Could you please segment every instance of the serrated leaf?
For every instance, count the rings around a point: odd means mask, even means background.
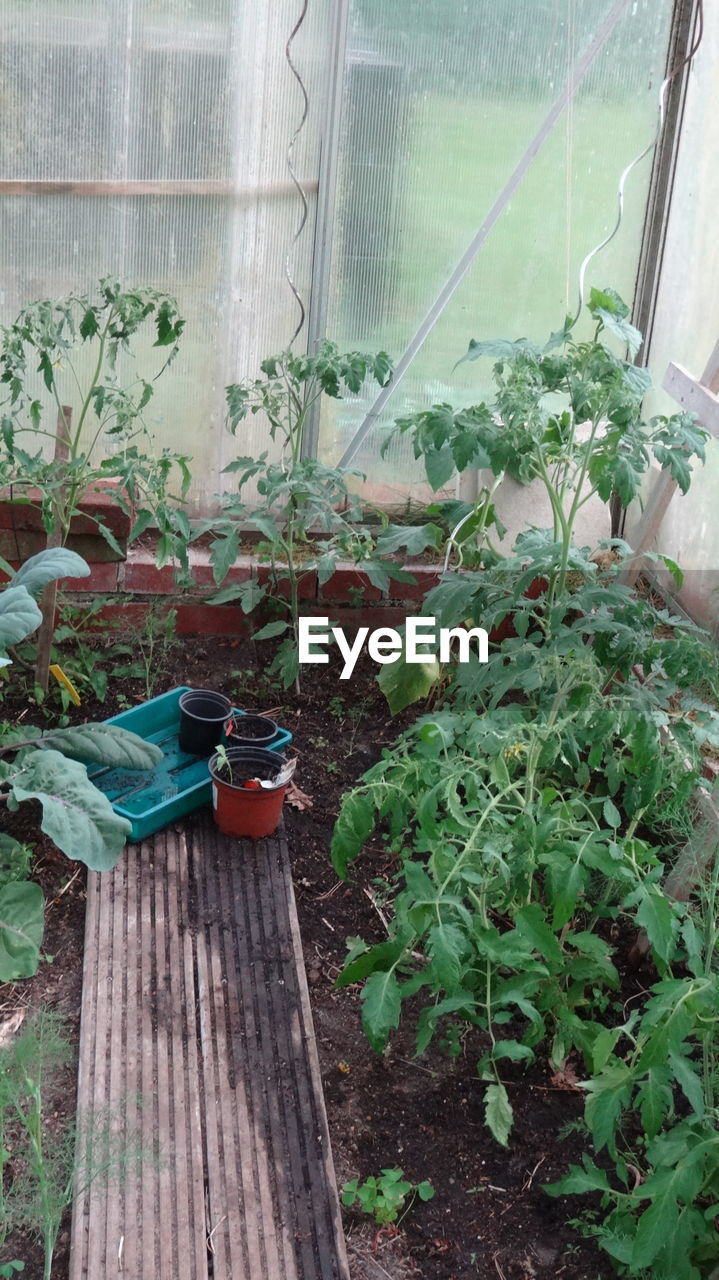
[[[34,599],[24,587],[11,585],[5,588],[0,596],[0,649],[5,649],[20,642],[35,631],[42,623],[42,615]]]
[[[331,845],[331,854],[333,866],[340,879],[346,880],[348,864],[355,859],[374,828],[375,822],[375,811],[374,806],[366,792],[356,791],[350,793],[343,798],[339,815],[333,833]]]
[[[659,1065],[649,1069],[646,1079],[639,1090],[637,1095],[643,1127],[648,1138],[653,1138],[658,1133],[664,1118],[672,1103],[672,1094],[669,1085],[669,1073],[666,1067]]]
[[[687,1058],[677,1052],[670,1052],[668,1056],[669,1064],[680,1087],[690,1105],[697,1116],[702,1118],[705,1110],[705,1098],[703,1085],[693,1066]]]
[[[644,885],[641,900],[636,913],[637,923],[645,930],[654,951],[665,963],[669,963],[674,947],[674,933],[675,917],[668,900],[661,891]]]
[[[556,936],[547,923],[541,906],[537,903],[530,903],[519,911],[515,917],[515,926],[535,950],[544,958],[555,964],[562,964],[562,952]]]
[[[583,1155],[583,1169],[576,1165],[570,1165],[569,1172],[561,1179],[555,1183],[543,1186],[543,1190],[553,1197],[575,1194],[584,1194],[588,1192],[605,1192],[610,1190],[606,1173],[595,1165],[588,1156]]]
[[[24,586],[31,595],[37,596],[48,583],[65,577],[82,578],[89,576],[90,568],[84,559],[74,552],[63,547],[46,549],[29,558],[16,573],[12,581],[12,587]]]
[[[427,942],[428,950],[432,963],[432,967],[442,987],[450,993],[457,989],[463,956],[466,952],[467,944],[464,932],[457,925],[442,922],[430,929]]]
[[[131,829],[130,823],[115,814],[109,801],[89,780],[84,766],[54,750],[33,750],[23,757],[21,767],[11,778],[11,796],[15,805],[29,799],[39,799],[43,809],[41,828],[69,858],[82,861],[92,870],[109,870],[115,865]]]
[[[233,528],[227,535],[213,542],[210,553],[210,558],[213,569],[213,575],[215,582],[219,587],[237,558],[240,539],[240,533],[238,528]]]
[[[366,981],[362,993],[362,1023],[365,1034],[372,1048],[381,1053],[386,1044],[390,1031],[398,1027],[401,1007],[401,997],[399,985],[393,971],[374,972]]]
[[[499,1144],[506,1148],[513,1124],[513,1112],[505,1086],[499,1083],[493,1083],[487,1087],[485,1095],[485,1123]]]
[[[117,725],[100,722],[75,726],[46,732],[42,736],[43,743],[49,743],[51,748],[75,760],[85,763],[93,763],[133,770],[151,769],[163,759],[163,753],[160,747]]]
[[[276,637],[283,634],[287,631],[288,625],[287,621],[278,620],[269,623],[264,626],[257,632],[253,634],[252,639],[257,641]]]
[[[0,982],[10,982],[35,975],[39,964],[40,950],[44,929],[44,896],[40,886],[31,881],[7,883],[0,891]]]
[[[444,535],[440,527],[431,523],[419,526],[399,525],[391,525],[378,536],[376,549],[378,554],[391,554],[402,549],[406,550],[408,555],[420,555],[429,547],[436,547]]]

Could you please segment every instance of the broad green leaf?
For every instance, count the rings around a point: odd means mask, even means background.
[[[702,1118],[705,1110],[705,1098],[703,1085],[694,1067],[689,1060],[678,1052],[670,1052],[668,1056],[669,1064],[685,1096],[696,1115]]]
[[[25,800],[38,799],[43,807],[42,829],[69,858],[82,861],[92,870],[107,870],[115,865],[131,829],[130,823],[115,814],[109,801],[89,780],[84,766],[54,750],[37,750],[24,755],[19,770],[10,777],[12,808]]]
[[[643,886],[641,901],[636,913],[637,923],[645,930],[654,951],[665,963],[669,963],[674,947],[674,928],[676,919],[668,900],[661,891],[650,886]]]
[[[336,987],[342,988],[364,980],[380,969],[384,971],[391,969],[406,950],[406,938],[402,937],[388,940],[371,947],[347,962],[335,983]]]
[[[398,525],[391,525],[380,534],[377,539],[377,554],[391,554],[402,549],[406,550],[408,555],[420,555],[429,547],[436,547],[443,536],[443,530],[437,525],[429,523],[420,526]]]
[[[513,1039],[496,1040],[492,1049],[492,1058],[496,1060],[504,1058],[514,1061],[520,1061],[533,1062],[535,1057],[533,1050],[528,1046]]]
[[[388,703],[392,716],[397,714],[413,703],[427,697],[431,689],[441,679],[441,667],[437,659],[429,658],[419,663],[408,663],[405,659],[404,654],[400,654],[396,660],[381,667],[377,677],[377,682]]]
[[[35,631],[42,623],[42,615],[33,598],[23,586],[12,585],[5,588],[0,595],[0,649],[5,649],[20,642]]]
[[[462,962],[467,949],[467,942],[463,930],[456,925],[442,922],[431,929],[428,936],[427,945],[433,969],[443,988],[449,993],[455,992],[458,983]]]
[[[41,887],[31,881],[7,883],[0,891],[0,982],[11,982],[21,978],[30,977],[37,971],[44,928],[44,899]]]
[[[646,1078],[638,1092],[637,1097],[644,1131],[649,1138],[655,1137],[672,1103],[672,1094],[669,1086],[670,1074],[666,1066],[658,1065],[649,1069]]]
[[[401,1001],[400,988],[393,971],[373,973],[366,981],[362,993],[362,1025],[371,1047],[381,1053],[386,1044],[390,1031],[397,1028],[399,1024]]]
[[[603,817],[608,826],[615,830],[621,826],[621,816],[616,806],[611,799],[606,798],[603,805]]]
[[[49,744],[51,748],[72,759],[86,763],[93,763],[134,770],[151,769],[163,759],[163,753],[160,747],[119,726],[100,722],[49,731],[42,735],[42,741]]]
[[[537,903],[530,903],[519,911],[515,918],[515,926],[535,950],[543,957],[553,963],[562,964],[562,952],[556,936],[547,923],[541,906]]]
[[[257,641],[276,637],[285,633],[289,625],[287,621],[279,620],[268,623],[257,632],[254,633],[252,639]]]
[[[513,1123],[513,1112],[505,1086],[499,1083],[493,1083],[487,1087],[485,1095],[485,1123],[499,1144],[506,1148]]]
[[[642,1187],[642,1198],[653,1196],[652,1202],[639,1219],[633,1244],[631,1259],[632,1269],[647,1268],[675,1232],[682,1204],[691,1204],[702,1183],[702,1170],[700,1164],[686,1165],[681,1163],[672,1169],[657,1170],[648,1177]]]
[[[606,1173],[595,1165],[588,1155],[583,1155],[583,1169],[576,1165],[570,1165],[569,1172],[561,1179],[555,1183],[543,1186],[543,1190],[553,1197],[592,1192],[606,1192],[610,1189]]]
[[[212,545],[210,555],[215,583],[219,586],[223,581],[236,559],[239,550],[240,536],[239,528],[235,527],[225,536],[216,540]],[[215,598],[217,603],[222,602]]]
[[[16,573],[12,581],[12,587],[24,586],[33,596],[37,596],[48,583],[65,577],[82,578],[89,576],[90,568],[84,559],[72,551],[62,547],[46,549],[29,558]]]
[[[427,450],[424,455],[425,470],[430,487],[435,492],[445,486],[456,470],[455,462],[451,448],[447,446],[437,450]]]
[[[345,881],[348,877],[348,864],[355,859],[374,828],[376,818],[374,806],[366,792],[354,791],[344,797],[333,833],[331,845],[331,854],[333,866],[338,876]]]

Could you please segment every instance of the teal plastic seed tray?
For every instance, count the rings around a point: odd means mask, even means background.
[[[180,697],[189,688],[183,685],[107,720],[109,724],[118,725],[161,747],[164,759],[152,770],[131,770],[96,766],[87,770],[92,781],[109,799],[115,812],[131,823],[130,841],[139,841],[211,801],[211,784],[207,758],[184,753],[179,747]],[[268,749],[281,750],[292,741],[292,733],[279,728]],[[239,717],[247,713],[233,707],[232,716]]]

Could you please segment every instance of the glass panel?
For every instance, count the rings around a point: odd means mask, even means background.
[[[719,169],[715,162],[719,138],[719,116],[716,109],[716,70],[719,60],[719,9],[704,5],[704,35],[690,75],[675,180],[675,194],[671,208],[649,362],[656,386],[660,387],[670,360],[682,366],[699,380],[719,337],[719,245],[716,228],[716,210],[719,205]],[[717,517],[717,487],[719,483],[719,442],[709,441],[706,466],[697,468],[688,496],[674,495],[656,543],[659,550],[675,558],[685,572],[685,583],[680,599],[689,612],[719,629],[719,521]],[[679,405],[659,388],[648,398],[647,408],[650,413],[675,413]],[[642,513],[633,511],[629,534],[634,535]]]
[[[342,344],[388,349],[395,359],[401,354],[476,233],[581,56],[613,8],[610,0],[541,0],[530,6],[520,0],[498,0],[492,5],[468,5],[462,0],[399,0],[391,6],[379,0],[353,0],[345,72],[343,139],[334,244],[333,290],[327,331]],[[355,462],[371,478],[368,493],[382,501],[424,496],[419,473],[404,444],[392,447],[384,464],[377,459],[380,434],[396,416],[441,400],[466,404],[484,396],[491,371],[476,364],[453,368],[472,337],[546,337],[575,308],[579,262],[614,224],[620,171],[654,135],[672,8],[671,0],[639,0],[627,7],[579,89],[402,382]],[[649,157],[630,180],[622,231],[590,270],[590,283],[613,285],[631,302],[651,163]],[[328,460],[340,457],[373,401],[369,398],[343,404],[322,423],[321,451]]]
[[[287,344],[297,321],[297,307],[284,277],[285,258],[299,222],[302,205],[286,170],[287,145],[303,111],[300,91],[285,61],[285,45],[302,7],[294,0],[257,4],[244,0],[45,0],[23,4],[0,0],[0,103],[4,123],[0,140],[0,180],[68,183],[67,188],[0,195],[4,229],[0,246],[0,320],[8,323],[29,300],[89,289],[101,275],[118,275],[129,284],[148,284],[175,293],[187,320],[180,357],[157,386],[150,419],[159,444],[195,455],[195,498],[201,502],[220,488],[219,469],[239,452],[258,452],[267,446],[265,423],[254,417],[239,444],[224,431],[224,386],[235,378],[256,374],[260,359]],[[327,0],[314,5],[294,44],[294,55],[310,92],[310,116],[296,148],[295,169],[309,188],[310,214],[303,236],[292,253],[293,271],[305,299],[309,295],[314,206],[319,162],[319,135],[329,27]]]

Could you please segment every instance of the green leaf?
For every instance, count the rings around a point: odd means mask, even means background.
[[[108,799],[92,785],[83,766],[53,750],[31,751],[23,757],[20,769],[10,777],[12,807],[28,799],[38,799],[43,807],[42,829],[69,858],[82,861],[92,870],[107,870],[115,865],[131,829],[130,823],[115,814]]]
[[[16,573],[12,581],[12,587],[24,586],[33,596],[37,596],[48,583],[65,577],[82,578],[90,576],[90,567],[83,558],[67,548],[59,547],[46,549],[29,558]]]
[[[559,966],[562,962],[562,952],[556,936],[547,923],[542,907],[537,903],[531,903],[521,909],[515,917],[515,925],[521,934],[542,957]]]
[[[401,1007],[401,997],[399,984],[392,970],[385,972],[375,972],[366,980],[362,993],[362,1025],[371,1047],[377,1052],[382,1052],[386,1044],[390,1031],[398,1027]]]
[[[677,1052],[670,1052],[668,1056],[669,1063],[674,1075],[690,1105],[697,1116],[702,1118],[705,1110],[705,1099],[703,1085],[693,1066],[687,1058]]]
[[[513,1123],[513,1112],[505,1086],[499,1083],[493,1083],[488,1086],[485,1095],[485,1123],[499,1144],[506,1148]]]
[[[433,968],[438,980],[447,992],[452,993],[457,989],[463,956],[468,948],[464,932],[456,925],[442,922],[431,929],[428,936],[427,945]]]
[[[10,982],[34,975],[39,965],[40,951],[44,928],[44,897],[39,885],[28,881],[6,884],[0,892],[0,982]]]
[[[621,816],[617,808],[611,799],[606,798],[603,805],[603,817],[608,826],[615,830],[621,826]]]
[[[669,963],[674,947],[674,928],[676,919],[668,900],[660,890],[653,886],[642,885],[641,894],[641,901],[636,914],[637,923],[645,930],[654,951],[665,963]]]
[[[224,579],[237,558],[240,539],[240,533],[239,528],[233,528],[225,537],[217,539],[212,545],[210,555],[215,583],[219,586]]]
[[[420,555],[429,547],[436,547],[444,535],[440,527],[432,523],[419,526],[399,525],[391,525],[378,536],[376,549],[378,554],[391,554],[404,548],[408,555]]]
[[[687,1165],[680,1163],[676,1168],[656,1171],[642,1185],[642,1197],[653,1196],[653,1201],[638,1220],[631,1256],[632,1270],[648,1267],[675,1231],[680,1211],[680,1199],[685,1204],[691,1204],[702,1183],[702,1171],[699,1164]]]
[[[331,845],[331,854],[333,866],[340,879],[346,880],[348,863],[357,857],[363,845],[369,837],[375,826],[375,809],[368,794],[362,790],[349,793],[343,799],[339,815],[333,833]]]
[[[659,1130],[672,1102],[672,1094],[669,1085],[669,1072],[665,1066],[659,1065],[649,1069],[646,1079],[637,1094],[644,1131],[649,1138],[655,1137]]]
[[[426,1202],[433,1198],[435,1194],[435,1189],[429,1181],[426,1180],[416,1185],[415,1189],[418,1196],[421,1201]]]
[[[451,448],[446,446],[438,450],[427,450],[424,455],[425,468],[428,481],[433,491],[440,490],[449,480],[457,469]]]
[[[35,631],[42,623],[42,615],[35,601],[24,587],[11,585],[5,588],[0,596],[0,651],[20,642]]]
[[[283,634],[287,631],[288,625],[288,621],[279,620],[268,623],[252,636],[253,641],[257,641],[272,638]]]
[[[133,770],[151,769],[163,759],[163,753],[160,747],[119,726],[101,722],[48,731],[42,735],[42,742],[50,744],[51,748],[74,760]]]
[[[584,1194],[590,1192],[608,1192],[610,1189],[606,1173],[595,1165],[588,1156],[584,1154],[583,1159],[584,1168],[574,1165],[570,1165],[569,1172],[561,1179],[555,1183],[543,1186],[543,1190],[551,1196],[556,1197],[574,1194]]]
[[[396,660],[381,667],[377,677],[377,682],[388,703],[392,715],[396,715],[410,705],[426,697],[433,687],[441,679],[441,666],[435,658],[429,658],[419,663],[407,663],[403,652]]]

